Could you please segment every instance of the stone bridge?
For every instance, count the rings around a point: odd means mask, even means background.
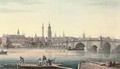
[[[108,38],[101,37],[99,38],[82,38],[76,41],[72,40],[74,41],[69,41],[65,43],[63,43],[63,45],[70,48],[71,49],[78,49],[79,50],[80,49],[88,51],[95,51],[99,52],[100,51],[111,52],[116,50],[120,50],[120,39],[113,39],[106,37]]]

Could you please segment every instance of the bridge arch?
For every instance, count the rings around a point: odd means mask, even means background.
[[[77,43],[75,47],[75,49],[80,50],[85,50],[85,45],[82,43]]]
[[[97,46],[95,45],[93,45],[91,50],[93,51],[91,52],[97,52]]]
[[[118,46],[115,48],[115,52],[120,52],[120,45],[116,45]]]
[[[104,52],[107,52],[105,53],[110,52],[111,46],[112,45],[108,42],[106,42],[103,44],[103,48],[102,48]]]
[[[120,45],[117,45],[116,49],[119,50],[120,50]]]

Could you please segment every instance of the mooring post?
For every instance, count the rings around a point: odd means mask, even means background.
[[[81,69],[81,62],[78,62],[78,69]]]

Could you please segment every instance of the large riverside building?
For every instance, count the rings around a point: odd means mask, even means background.
[[[11,35],[3,35],[2,38],[2,46],[12,46],[16,47],[23,46],[25,43],[25,39],[26,39],[25,35],[20,35],[19,29],[17,33],[18,34],[13,35],[9,34]]]

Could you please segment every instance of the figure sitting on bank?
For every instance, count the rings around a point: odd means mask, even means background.
[[[48,65],[51,66],[52,64],[52,62],[53,60],[48,59]]]

